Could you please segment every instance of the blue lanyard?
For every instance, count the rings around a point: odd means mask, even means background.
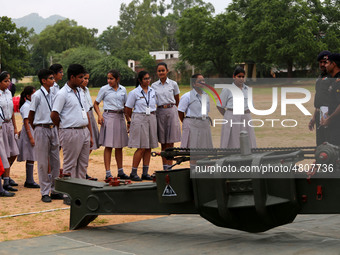
[[[0,116],[2,120],[5,120],[5,117],[4,112],[2,107],[0,105],[1,112]]]
[[[145,100],[147,104],[147,107],[149,107],[150,99],[150,90],[148,90],[148,101],[146,98],[146,94],[145,96],[144,91],[143,88],[141,92],[144,97]]]
[[[45,98],[49,108],[52,113],[52,109],[50,104],[47,98],[47,97],[43,91],[42,89],[41,91]]]
[[[77,94],[76,91],[75,93],[73,89],[73,91],[78,100],[80,105],[83,111],[83,109],[84,109],[82,104],[81,101],[80,94],[78,90],[79,89],[75,89],[77,90]]]

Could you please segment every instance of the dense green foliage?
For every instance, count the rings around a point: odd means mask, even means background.
[[[149,51],[180,50],[181,60],[176,66],[176,70],[182,74],[183,79],[187,79],[191,72],[187,70],[188,64],[194,66],[196,72],[201,72],[207,76],[230,76],[236,64],[243,63],[256,63],[259,76],[267,75],[271,68],[286,69],[289,75],[293,75],[293,67],[300,68],[312,67],[317,70],[315,58],[320,51],[325,49],[335,52],[340,52],[340,2],[336,0],[234,0],[222,14],[214,15],[214,6],[201,0],[173,0],[167,5],[164,0],[133,0],[128,4],[122,4],[120,8],[120,19],[117,25],[108,27],[102,34],[96,36],[97,30],[78,26],[75,21],[66,19],[46,28],[38,35],[28,31],[24,28],[17,28],[8,17],[1,17],[0,28],[0,50],[2,69],[8,70],[14,77],[19,78],[26,74],[35,74],[40,68],[48,68],[51,63],[61,63],[66,71],[69,63],[79,63],[84,65],[91,75],[93,85],[102,85],[106,83],[106,71],[115,68],[121,71],[123,80],[129,83],[134,79],[134,74],[127,66],[127,59],[141,60],[141,66],[151,72],[155,70],[156,61],[149,55]]]

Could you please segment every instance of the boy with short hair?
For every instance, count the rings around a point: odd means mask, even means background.
[[[54,192],[54,179],[58,177],[60,165],[59,152],[59,140],[57,128],[53,123],[50,117],[52,109],[52,97],[50,90],[54,83],[53,71],[45,69],[43,69],[38,72],[38,77],[42,87],[32,95],[30,110],[28,118],[31,125],[34,129],[35,151],[38,164],[38,173],[41,193],[43,202],[51,202],[51,199],[63,199],[62,194]],[[50,163],[52,179],[49,178],[48,173],[48,167]],[[52,196],[49,196],[50,192]]]
[[[49,69],[49,70],[53,71],[54,80],[54,84],[53,85],[50,89],[50,94],[52,95],[52,99],[54,102],[54,99],[57,93],[60,89],[59,85],[58,84],[59,81],[62,80],[63,76],[63,66],[60,64],[52,64]]]
[[[81,93],[84,93],[78,88],[84,80],[84,67],[78,64],[71,64],[67,71],[68,81],[65,85],[57,94],[55,98],[51,115],[54,124],[59,127],[60,142],[63,149],[63,175],[72,177],[85,179],[88,164],[90,148],[93,143],[90,123],[88,113],[87,113],[89,109],[85,109],[86,105],[84,101],[84,98]]]

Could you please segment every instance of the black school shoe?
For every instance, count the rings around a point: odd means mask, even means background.
[[[13,179],[9,178],[9,185],[12,186],[18,186],[18,185]]]
[[[96,181],[99,179],[91,177],[90,176],[86,174],[86,179],[89,180]]]
[[[130,177],[124,173],[122,174],[118,174],[117,177],[119,177],[121,179],[130,179]]]
[[[43,203],[44,202],[47,203],[52,202],[52,200],[50,196],[48,195],[43,195],[41,199]]]
[[[38,184],[34,182],[35,183],[29,183],[25,182],[24,185],[24,187],[29,188],[40,188],[40,184],[39,186]]]
[[[13,186],[7,185],[3,185],[3,189],[7,190],[8,191],[15,191],[13,192],[18,191],[18,189],[11,187]]]
[[[15,193],[12,193],[4,190],[3,192],[0,192],[0,197],[11,197],[15,196]]]
[[[130,174],[130,180],[133,181],[138,181],[138,182],[143,180],[137,175],[134,175]]]
[[[63,194],[61,193],[51,193],[50,198],[51,196],[51,199],[59,200],[63,200],[64,198]]]
[[[144,180],[153,180],[153,178],[148,174],[144,175],[143,173],[141,179]]]

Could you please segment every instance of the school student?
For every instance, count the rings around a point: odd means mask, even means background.
[[[19,109],[23,120],[23,124],[18,142],[19,154],[17,160],[19,162],[26,161],[26,180],[23,187],[30,188],[41,188],[34,180],[33,174],[34,166],[34,161],[36,161],[34,150],[35,142],[33,135],[33,130],[29,122],[28,117],[30,109],[31,99],[32,95],[34,94],[36,90],[33,86],[26,86],[20,96]]]
[[[205,105],[206,113],[208,114],[210,107],[208,96],[203,90],[204,85],[204,79],[203,75],[199,74],[194,74],[192,77],[192,85],[193,89],[182,96],[179,103],[178,110],[179,117],[183,124],[182,127],[182,132],[181,147],[186,148],[213,148],[212,138],[211,133],[210,124],[210,120],[208,116],[202,116],[202,109]]]
[[[42,196],[41,200],[46,203],[50,202],[54,199],[63,199],[63,195],[54,191],[54,179],[59,176],[60,161],[59,158],[59,140],[57,127],[52,122],[50,116],[52,108],[52,96],[49,89],[53,86],[54,79],[52,70],[42,69],[38,73],[38,77],[42,87],[34,93],[31,98],[30,111],[28,117],[30,124],[34,129],[34,133],[33,135],[35,143],[34,147],[36,159],[38,163],[38,174],[40,187],[40,191]],[[52,178],[49,178],[48,174],[49,168],[50,164]]]
[[[179,95],[180,91],[177,83],[167,77],[169,71],[166,63],[162,62],[157,65],[157,73],[159,80],[155,82],[151,85],[156,94],[157,102],[157,110],[156,112],[157,122],[158,140],[161,144],[161,149],[163,152],[166,148],[173,147],[175,142],[179,142],[181,138],[180,122],[179,121],[177,108],[179,101]],[[171,165],[173,161],[162,158],[163,164],[163,169],[166,170]]]
[[[2,125],[3,121],[1,117],[0,120],[0,157],[1,161],[0,166],[0,175],[2,175],[6,170],[10,168],[7,158],[2,136]],[[15,193],[9,192],[3,188],[2,182],[2,178],[0,176],[0,197],[11,197],[15,195]]]
[[[63,66],[60,64],[52,64],[49,69],[49,70],[53,71],[54,80],[54,84],[53,85],[50,89],[50,93],[52,97],[52,101],[54,101],[54,99],[57,93],[60,89],[59,85],[58,84],[59,81],[62,80],[64,74],[63,73]]]
[[[10,167],[15,160],[19,152],[15,138],[18,134],[13,108],[12,94],[8,89],[10,82],[10,74],[6,71],[0,72],[0,117],[2,120],[2,137],[8,163],[9,163],[9,167],[5,169],[3,176],[4,183],[3,188],[8,191],[17,191],[17,189],[12,187],[19,185],[15,181],[10,178]]]
[[[78,178],[85,179],[88,165],[90,148],[93,144],[91,126],[89,121],[88,110],[82,96],[81,96],[79,87],[84,81],[84,76],[85,70],[83,66],[78,64],[71,64],[68,68],[67,72],[68,80],[64,86],[57,94],[54,101],[51,116],[51,118],[54,124],[59,127],[60,144],[63,150],[63,175]]]
[[[153,180],[152,178],[148,173],[151,154],[151,148],[155,148],[158,147],[157,134],[156,105],[156,95],[154,90],[149,86],[151,79],[149,73],[145,71],[141,71],[138,75],[136,88],[129,93],[125,107],[125,111],[128,117],[131,118],[131,125],[128,121],[128,127],[130,131],[128,147],[133,148],[137,148],[133,156],[132,169],[130,176],[131,181]],[[137,175],[137,169],[142,158],[143,160],[143,172],[141,178]]]
[[[98,122],[101,126],[99,140],[99,144],[105,146],[104,155],[104,162],[106,173],[105,179],[112,177],[111,169],[111,159],[112,149],[115,148],[115,155],[118,171],[117,177],[121,179],[129,179],[129,176],[124,173],[123,166],[123,156],[122,149],[128,145],[128,136],[124,116],[124,108],[127,98],[127,93],[126,88],[119,84],[120,76],[119,72],[115,70],[110,70],[107,75],[107,79],[108,85],[102,86],[94,103],[94,108],[98,116]],[[99,105],[102,100],[103,102],[104,113],[102,114],[99,109]],[[129,124],[130,118],[126,116],[127,123]]]
[[[84,74],[84,81],[80,86],[81,89],[83,93],[80,93],[83,95],[85,104],[86,104],[86,108],[89,109],[88,114],[90,118],[92,133],[93,144],[91,148],[90,149],[90,153],[94,150],[98,149],[100,147],[99,142],[99,133],[98,128],[92,109],[93,109],[93,105],[91,96],[89,90],[87,86],[89,82],[89,77],[90,79],[89,73],[86,71]],[[97,181],[97,178],[94,178],[90,177],[86,172],[86,179]]]

